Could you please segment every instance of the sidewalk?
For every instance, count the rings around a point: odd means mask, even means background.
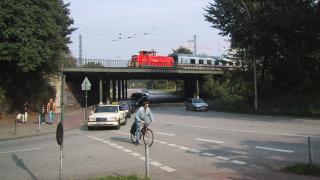
[[[40,125],[39,127],[38,121],[38,117],[36,116],[31,116],[27,123],[23,123],[17,122],[15,127],[14,118],[12,121],[2,122],[0,124],[0,140],[3,140],[17,138],[47,134],[56,132],[56,128],[60,118],[60,113],[56,113],[55,115],[55,119],[53,124],[48,124]],[[69,108],[71,109],[66,109],[64,113],[64,121],[63,119],[64,130],[80,128],[84,125],[83,119],[84,109],[80,108],[76,109],[74,108]],[[46,115],[46,119],[48,118]]]

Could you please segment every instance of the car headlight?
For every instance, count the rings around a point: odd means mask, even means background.
[[[95,118],[91,117],[89,117],[88,121],[95,121]]]
[[[117,121],[117,117],[110,117],[110,121]]]

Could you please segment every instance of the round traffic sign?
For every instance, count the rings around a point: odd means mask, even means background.
[[[62,145],[63,141],[63,126],[61,122],[59,122],[59,123],[56,130],[56,138],[58,145]]]

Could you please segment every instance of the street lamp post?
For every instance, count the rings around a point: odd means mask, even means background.
[[[252,38],[253,38],[253,62],[254,84],[254,109],[256,110],[258,109],[258,105],[257,88],[257,78],[256,65],[255,48],[255,41],[257,37],[256,36],[255,34]],[[245,9],[246,12],[251,22],[252,24],[253,22],[252,16],[249,10],[243,0],[240,0]]]

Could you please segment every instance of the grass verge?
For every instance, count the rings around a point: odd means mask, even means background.
[[[312,165],[306,164],[295,164],[297,165],[293,165],[282,168],[281,171],[285,172],[296,173],[294,174],[308,175],[320,177],[320,164],[310,164]]]
[[[98,177],[90,179],[88,180],[152,180],[149,178],[142,178],[138,176],[134,175],[130,176],[112,176],[102,177]]]

